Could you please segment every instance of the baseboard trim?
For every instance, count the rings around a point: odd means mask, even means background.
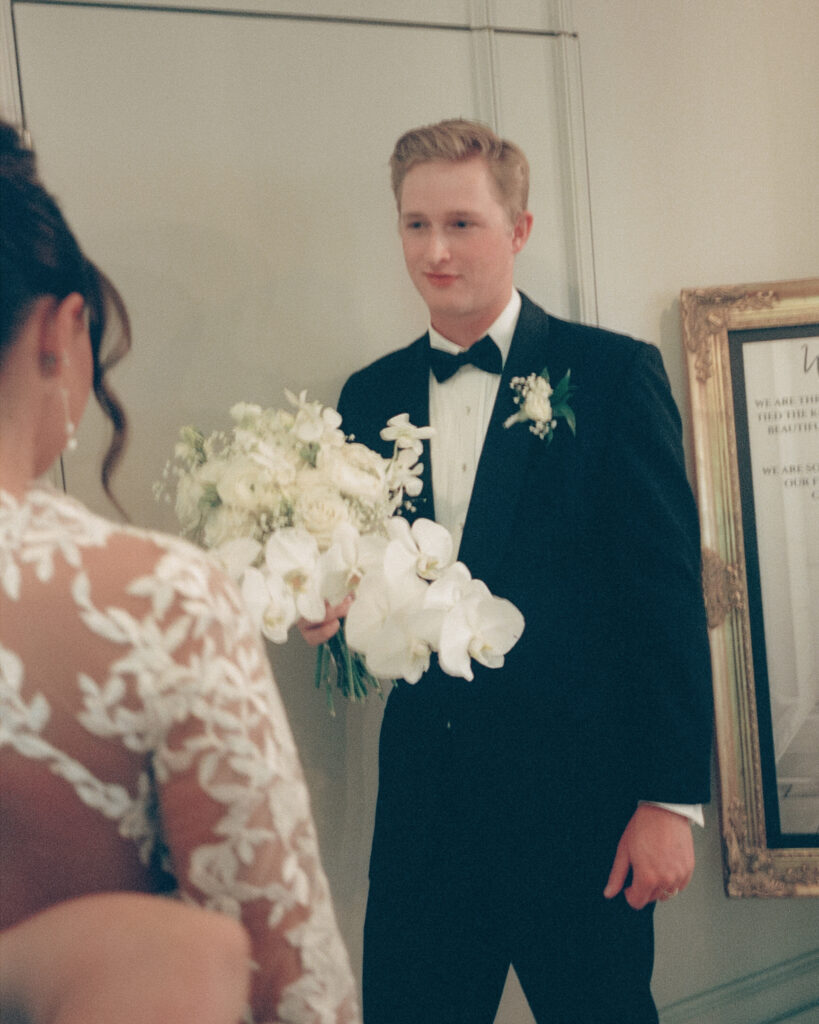
[[[815,1019],[819,1022],[819,948],[758,972],[683,999],[660,1009],[660,1024],[783,1024],[788,1021],[808,1022],[814,1018],[808,1015],[813,1009],[818,1011]]]

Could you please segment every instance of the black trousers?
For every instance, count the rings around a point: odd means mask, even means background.
[[[653,905],[639,912],[629,907],[622,895],[609,902],[604,897],[574,900],[539,894],[537,880],[516,898],[510,897],[507,885],[495,886],[490,878],[478,887],[457,880],[457,865],[442,888],[430,877],[411,888],[406,886],[397,865],[396,873],[371,882],[365,927],[363,989],[364,1024],[493,1024],[510,964],[514,967],[538,1024],[658,1024],[658,1015],[649,989],[653,963]]]

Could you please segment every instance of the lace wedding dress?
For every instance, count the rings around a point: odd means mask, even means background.
[[[0,491],[0,864],[0,926],[4,927],[55,902],[91,891],[176,888],[182,898],[240,917],[252,936],[254,960],[253,1003],[257,1020],[318,1024],[346,1024],[359,1020],[351,971],[334,917],[300,765],[286,717],[260,641],[246,619],[237,592],[199,549],[171,537],[113,525],[59,492],[32,487],[20,501]]]

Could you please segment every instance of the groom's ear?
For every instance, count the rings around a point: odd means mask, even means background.
[[[531,233],[533,222],[533,214],[528,210],[518,214],[514,225],[512,238],[513,252],[516,254],[522,250],[528,240]]]

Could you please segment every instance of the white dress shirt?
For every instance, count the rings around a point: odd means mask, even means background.
[[[501,378],[467,363],[446,381],[440,383],[430,371],[429,380],[429,401],[430,423],[435,432],[431,439],[431,469],[436,521],[448,528],[454,539],[455,551],[459,549],[480,456]],[[499,347],[504,364],[509,351],[521,308],[521,297],[514,289],[507,306],[486,332]],[[648,801],[689,818],[700,825],[705,824],[701,805],[666,804]],[[430,346],[456,355],[464,350],[429,326]]]
[[[430,423],[435,432],[431,440],[431,468],[436,520],[450,530],[455,542],[455,551],[459,548],[478,463],[501,378],[469,364],[460,369],[446,381],[440,382],[430,373],[429,395]],[[505,309],[486,332],[497,345],[505,363],[521,307],[520,295],[515,289]],[[445,338],[430,325],[429,332],[431,346],[453,354],[463,352],[462,348]]]

